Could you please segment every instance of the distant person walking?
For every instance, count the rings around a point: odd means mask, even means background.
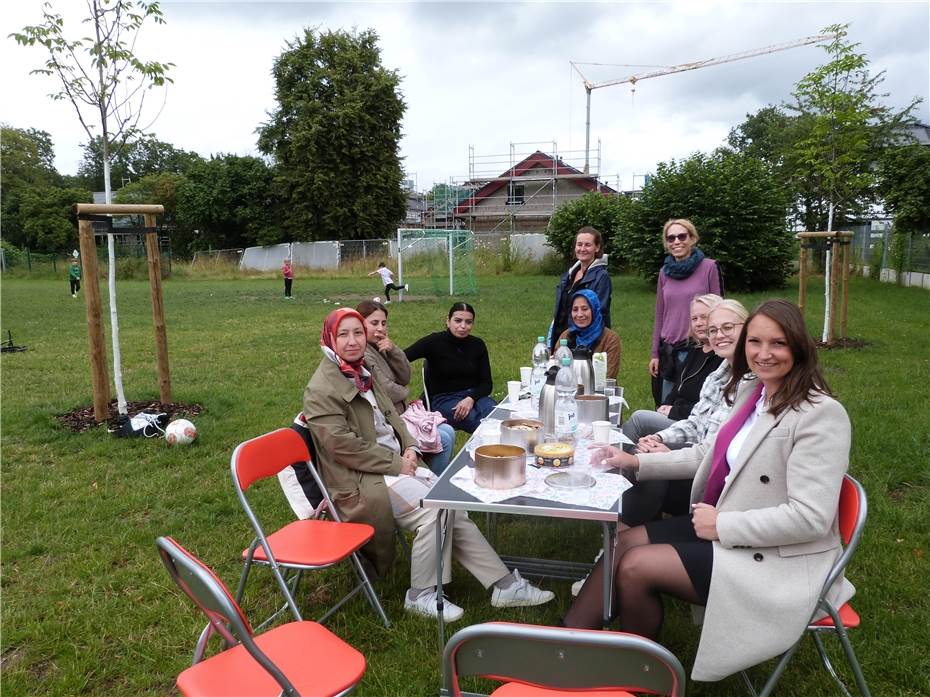
[[[384,286],[385,304],[391,303],[390,294],[391,290],[409,290],[409,284],[396,285],[393,281],[393,272],[388,268],[384,262],[379,262],[378,268],[368,273],[368,277],[376,274],[380,275]]]
[[[284,295],[285,299],[293,299],[292,292],[292,288],[294,273],[290,258],[285,258],[282,267],[282,272],[284,280]]]
[[[69,277],[70,291],[73,298],[77,298],[77,293],[80,289],[81,271],[80,266],[77,259],[72,259],[69,268]]]

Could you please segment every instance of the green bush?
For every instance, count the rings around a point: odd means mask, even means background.
[[[688,218],[694,223],[701,237],[699,246],[706,255],[717,260],[722,268],[728,290],[753,291],[782,287],[790,273],[790,263],[795,250],[795,242],[786,224],[788,197],[769,165],[748,155],[718,150],[711,154],[697,153],[685,160],[659,164],[656,173],[645,186],[640,199],[633,202],[621,241],[623,254],[629,266],[650,280],[656,279],[666,254],[661,241],[661,230],[667,219]]]
[[[622,196],[608,196],[594,191],[559,206],[550,220],[546,231],[548,243],[561,258],[560,269],[567,262],[574,258],[574,242],[578,229],[587,225],[591,225],[600,231],[604,239],[604,252],[610,255],[609,260],[612,269],[618,269],[622,264],[623,259],[620,238],[633,201]]]
[[[869,277],[873,280],[880,280],[884,251],[884,240],[879,240],[873,247],[869,261]]]

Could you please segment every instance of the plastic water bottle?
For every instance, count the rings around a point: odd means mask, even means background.
[[[554,356],[556,365],[560,366],[563,365],[563,358],[568,358],[570,365],[573,359],[573,355],[571,349],[568,348],[568,339],[559,339],[559,346],[556,350]]]
[[[549,359],[549,351],[546,345],[544,336],[538,336],[536,344],[533,349],[532,356],[532,365],[535,367],[539,365],[545,367]]]
[[[576,404],[577,380],[569,357],[562,357],[561,366],[557,374],[555,383],[556,395],[554,414],[556,437],[560,440],[574,440],[577,423],[577,409]]]
[[[540,395],[543,387],[546,381],[546,370],[549,357],[549,352],[545,342],[545,337],[540,336],[533,350],[532,357],[532,369],[530,385],[532,407],[538,414]]]

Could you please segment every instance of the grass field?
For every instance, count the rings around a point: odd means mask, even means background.
[[[317,342],[321,321],[335,300],[350,305],[379,291],[374,279],[296,279],[294,302],[283,302],[279,280],[168,280],[164,288],[174,401],[202,403],[199,441],[189,449],[168,449],[163,440],[116,440],[101,429],[76,435],[59,428],[55,415],[92,402],[83,298],[71,299],[65,281],[3,279],[1,326],[29,351],[2,355],[2,686],[4,695],[170,694],[175,675],[187,665],[203,620],[174,588],[158,560],[153,540],[170,533],[234,585],[251,531],[234,495],[227,465],[237,442],[288,423],[300,407],[303,388],[321,358]],[[855,603],[865,623],[852,637],[874,695],[930,695],[930,606],[928,602],[930,535],[930,293],[855,279],[850,300],[850,335],[870,342],[864,349],[821,352],[826,374],[853,421],[852,473],[862,481],[869,495],[870,515],[863,543],[848,575],[859,591]],[[360,598],[335,615],[329,626],[365,653],[370,665],[358,695],[429,695],[438,692],[440,652],[434,622],[405,615],[400,602],[409,576],[403,559],[378,587],[395,627],[385,631]],[[476,334],[485,338],[491,353],[497,397],[529,357],[536,335],[546,330],[555,278],[479,276]],[[623,341],[621,380],[633,408],[650,406],[646,369],[654,289],[635,278],[617,277],[614,285],[613,319]],[[125,386],[129,400],[158,398],[147,283],[127,280],[120,285]],[[589,561],[600,544],[597,526],[512,518],[499,524],[499,549]],[[558,599],[542,609],[492,611],[487,593],[460,568],[448,594],[466,609],[468,623],[500,618],[554,624],[571,602],[568,583],[543,581]],[[391,333],[400,346],[442,326],[449,300],[419,297],[414,277],[412,300],[391,305]],[[779,694],[824,696],[836,693],[809,643],[783,678]],[[685,605],[669,604],[662,640],[690,669],[698,635]],[[343,572],[313,575],[299,598],[309,617],[346,584]],[[256,618],[278,599],[270,575],[254,572],[244,606]],[[274,481],[256,493],[269,525],[285,522],[290,513]],[[693,695],[743,695],[742,682],[732,677],[721,683],[688,686]],[[808,315],[815,333],[820,299],[813,288]],[[764,296],[736,296],[751,307]],[[780,295],[796,298],[794,285]]]

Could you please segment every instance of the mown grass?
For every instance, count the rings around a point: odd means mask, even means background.
[[[171,534],[214,567],[231,586],[238,579],[239,552],[251,536],[229,481],[228,456],[240,440],[287,424],[299,408],[303,388],[319,360],[318,335],[322,319],[336,301],[348,305],[381,292],[376,278],[318,278],[301,274],[295,283],[295,302],[283,302],[278,278],[168,280],[165,295],[174,400],[204,404],[196,446],[169,450],[161,440],[116,440],[100,429],[77,435],[61,430],[54,415],[92,402],[83,301],[69,298],[65,281],[3,279],[2,324],[28,352],[2,356],[2,688],[9,695],[166,694],[186,664],[203,621],[171,585],[152,545],[156,535]],[[850,297],[850,335],[869,341],[865,349],[822,352],[827,377],[852,417],[854,432],[851,472],[863,481],[871,501],[865,538],[849,575],[860,591],[855,602],[865,622],[852,636],[874,695],[930,695],[926,650],[930,643],[927,579],[930,575],[930,419],[926,400],[930,375],[930,294],[856,279]],[[360,599],[336,615],[329,626],[365,653],[370,665],[358,695],[429,695],[439,689],[439,649],[434,622],[404,615],[400,601],[409,576],[403,559],[378,587],[395,627],[384,630]],[[497,396],[528,357],[535,337],[549,323],[554,277],[479,276],[476,332],[490,345]],[[636,278],[616,277],[613,320],[623,339],[622,382],[633,408],[648,405],[647,359],[654,290]],[[129,280],[120,284],[125,384],[129,400],[158,397],[147,283]],[[597,527],[520,517],[499,524],[499,550],[589,560],[600,543]],[[469,623],[496,618],[555,624],[570,602],[568,583],[545,581],[558,600],[540,609],[493,612],[485,591],[460,568],[448,593],[466,608]],[[418,296],[415,286],[410,301],[391,305],[392,334],[401,346],[441,326],[450,300]],[[783,679],[780,694],[832,695],[835,691],[807,645]],[[669,604],[662,641],[690,667],[698,636],[685,606]],[[346,584],[341,571],[315,575],[299,598],[310,616]],[[254,574],[244,608],[257,618],[278,599],[268,574]],[[274,482],[255,493],[269,527],[287,520],[290,513]],[[743,695],[742,684],[733,677],[719,684],[693,684],[689,695]],[[808,315],[815,333],[821,298],[813,287]],[[750,307],[764,296],[738,296]],[[775,296],[797,297],[794,286]]]

